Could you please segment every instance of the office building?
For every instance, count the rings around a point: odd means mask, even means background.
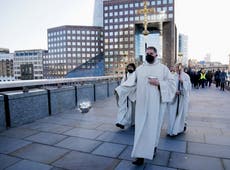
[[[43,62],[44,66],[44,78],[60,78],[64,77],[67,73],[81,65],[94,57],[103,51],[103,27],[85,26],[61,26],[57,27],[48,29],[48,55],[44,58]]]
[[[151,8],[154,12],[147,15],[148,23],[148,29],[150,33],[146,38],[147,40],[143,42],[142,32],[143,30],[144,14],[140,14],[139,10],[144,9],[144,1],[140,0],[109,0],[103,2],[104,42],[105,68],[106,74],[110,75],[119,74],[123,74],[126,63],[134,62],[141,57],[143,59],[146,43],[153,41],[159,41],[152,44],[147,44],[147,46],[154,45],[158,47],[158,53],[160,54],[163,63],[169,66],[174,64],[176,56],[176,33],[174,21],[174,0],[151,0],[147,1],[147,8]],[[155,38],[151,37],[152,34],[156,35]]]
[[[9,81],[11,81],[15,80],[14,76],[13,63],[13,54],[11,53],[9,53],[9,49],[4,48],[0,48],[0,82]]]
[[[43,79],[43,57],[45,57],[46,56],[48,52],[47,50],[38,49],[35,49],[31,50],[25,50],[15,51],[14,56],[14,71],[15,79],[18,80],[26,80],[39,79]]]

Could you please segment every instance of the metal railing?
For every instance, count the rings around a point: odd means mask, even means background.
[[[116,80],[120,80],[121,78],[121,76],[101,76],[97,77],[88,77],[70,78],[66,78],[52,79],[48,79],[30,80],[21,80],[6,82],[0,82],[0,92],[5,91],[20,90],[24,90],[22,91],[26,92],[30,89],[35,88],[45,88],[49,86],[61,87],[67,85],[82,85],[86,83],[93,82],[98,82]]]

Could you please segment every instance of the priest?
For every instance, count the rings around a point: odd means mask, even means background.
[[[157,60],[157,51],[155,47],[148,47],[146,50],[146,61],[136,69],[136,82],[137,80],[136,89],[136,99],[135,122],[135,126],[134,143],[132,152],[131,156],[137,159],[133,160],[133,164],[138,165],[142,165],[144,162],[144,158],[149,159],[153,159],[154,154],[159,142],[161,128],[165,111],[166,110],[167,102],[170,102],[173,98],[176,92],[176,83],[169,70],[165,65],[161,64],[159,60]]]
[[[184,132],[185,130],[186,132],[186,125],[187,127],[186,119],[188,111],[189,100],[189,96],[191,89],[191,83],[189,75],[183,71],[183,68],[181,63],[180,63],[176,65],[176,74],[174,74],[174,75],[176,82],[178,88],[176,93],[175,94],[173,101],[168,104],[168,111],[169,115],[168,122],[168,126],[167,130],[168,136],[174,136]]]

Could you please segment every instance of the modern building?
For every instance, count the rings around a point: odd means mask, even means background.
[[[93,22],[93,26],[98,26],[103,27],[103,1],[106,1],[104,0],[95,0],[94,3],[94,11]]]
[[[14,54],[10,53],[9,54],[9,50],[10,49],[0,48],[0,82],[7,81],[11,81],[15,80],[14,75],[13,64],[13,60]]]
[[[107,75],[122,74],[124,71],[125,65],[123,61],[126,59],[127,63],[142,59],[144,54],[145,48],[147,46],[155,45],[161,58],[163,63],[169,66],[175,63],[176,57],[176,28],[174,22],[174,0],[151,0],[147,1],[147,8],[152,10],[153,12],[147,14],[148,24],[147,28],[150,33],[148,36],[143,37],[142,32],[144,29],[143,23],[145,19],[144,13],[141,13],[140,10],[144,8],[144,0],[108,0],[103,2],[103,14],[104,38],[105,71]],[[147,43],[154,41],[153,45]],[[153,35],[155,35],[153,39]]]
[[[66,78],[81,77],[89,77],[100,76],[104,76],[104,56],[102,52],[101,54],[99,54],[95,57],[87,61],[78,67],[73,70],[72,70],[65,76]]]
[[[46,50],[38,49],[34,49],[32,50],[25,50],[15,51],[14,56],[14,71],[15,79],[18,80],[26,80],[39,79],[43,79],[43,58],[47,55],[48,51]]]
[[[179,37],[178,42],[179,40],[178,47],[178,54],[182,54],[182,61],[181,61],[183,65],[188,66],[188,36],[183,34],[179,34]]]
[[[44,78],[60,78],[64,77],[67,73],[76,68],[82,64],[88,61],[103,51],[103,27],[87,26],[62,26],[48,29],[48,55],[44,58],[43,62],[44,68]]]
[[[7,48],[0,48],[0,53],[9,53],[9,49]]]

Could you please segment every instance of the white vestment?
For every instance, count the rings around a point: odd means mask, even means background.
[[[118,108],[117,121],[115,122],[125,126],[130,126],[134,124],[135,98],[136,84],[135,80],[136,76],[134,71],[133,73],[129,73],[128,72],[127,77],[128,78],[124,77],[123,78],[120,85],[115,89]]]
[[[135,127],[134,144],[131,157],[152,159],[154,154],[154,148],[157,147],[159,141],[162,122],[163,122],[163,118],[166,107],[166,103],[171,101],[175,95],[176,89],[176,85],[175,81],[168,68],[157,60],[152,64],[144,63],[136,69],[137,86],[136,93],[136,99],[135,122]],[[157,78],[160,84],[159,87],[150,85],[148,77],[153,77]]]
[[[183,81],[183,83],[180,83],[180,89],[181,93],[179,96],[177,95],[176,94],[173,100],[173,101],[168,104],[168,114],[169,112],[168,120],[168,124],[167,133],[170,135],[176,135],[184,131],[184,127],[188,111],[189,100],[189,96],[191,89],[191,83],[189,75],[184,72],[181,72],[181,78]],[[178,88],[179,79],[179,75],[177,74],[174,75]],[[179,100],[179,105],[178,103]]]

